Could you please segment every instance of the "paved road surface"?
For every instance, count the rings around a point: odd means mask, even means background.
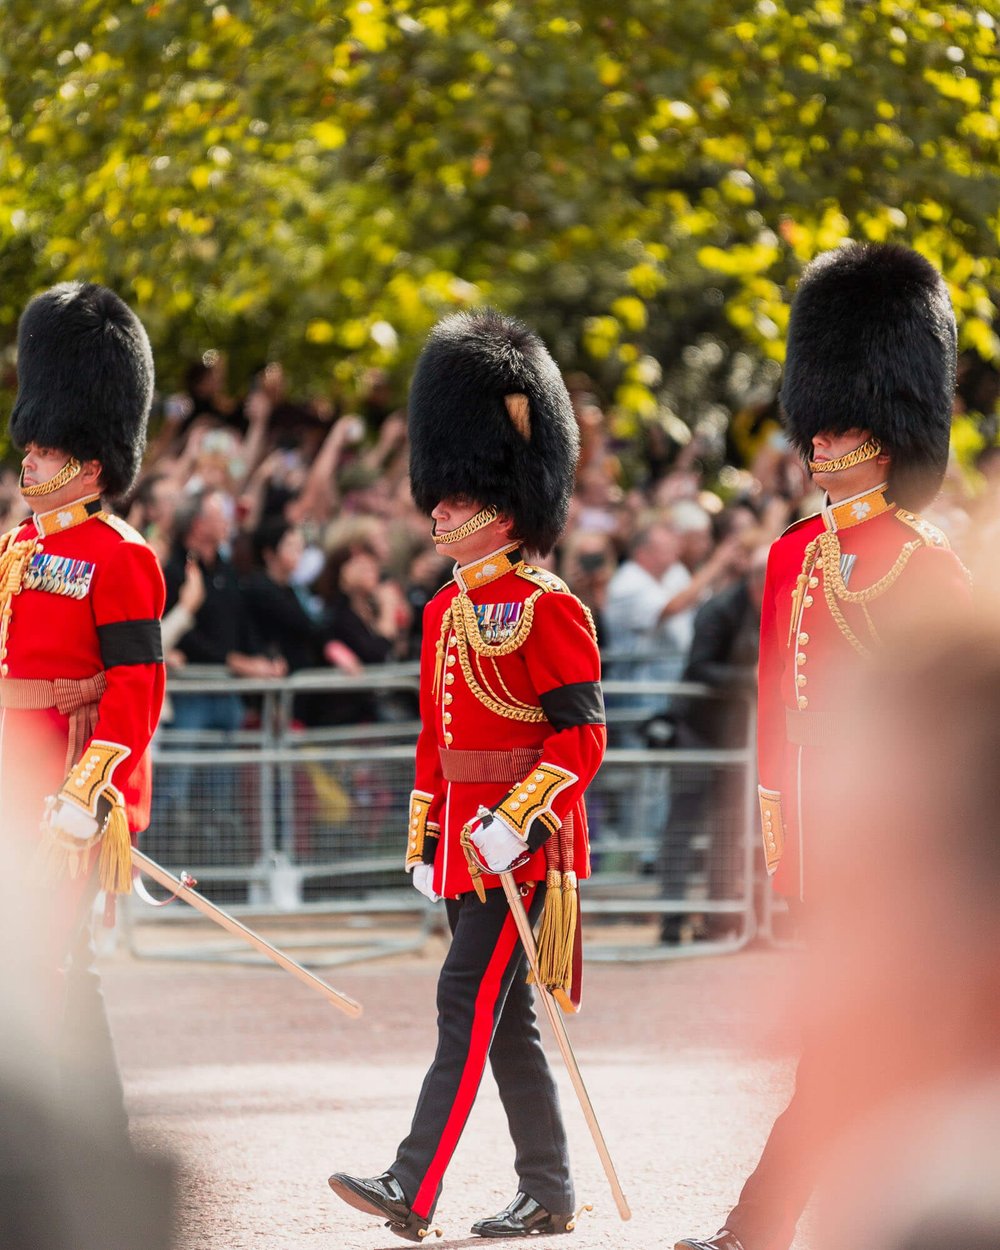
[[[375,1221],[345,1206],[327,1189],[326,1176],[335,1169],[370,1175],[384,1169],[404,1133],[435,1040],[433,995],[443,939],[433,938],[419,954],[328,969],[323,975],[366,1007],[361,1020],[349,1020],[285,974],[262,967],[135,960],[121,948],[104,959],[104,977],[137,1143],[172,1154],[181,1167],[178,1250],[396,1250],[404,1244]],[[630,1223],[620,1222],[590,1137],[553,1042],[549,1048],[560,1082],[580,1200],[595,1203],[573,1236],[576,1249],[671,1247],[676,1236],[714,1231],[762,1146],[769,1125],[789,1091],[796,1039],[790,996],[795,956],[768,949],[730,955],[646,964],[588,964],[583,1012],[569,1023],[570,1036],[633,1213]],[[436,1217],[449,1245],[484,1246],[467,1232],[473,1220],[504,1207],[515,1189],[506,1125],[489,1074],[447,1177]],[[809,1250],[801,1232],[795,1250]]]

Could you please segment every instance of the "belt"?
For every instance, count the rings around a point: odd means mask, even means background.
[[[39,710],[54,708],[69,719],[69,733],[67,747],[67,771],[77,762],[96,725],[100,701],[107,688],[107,676],[102,670],[91,677],[82,679],[57,678],[53,680],[4,678],[0,680],[0,707],[13,710]]]
[[[825,714],[785,707],[786,735],[789,743],[800,746],[824,748],[832,747],[843,741],[843,722],[838,718]]]
[[[541,751],[535,748],[514,748],[507,750],[458,750],[441,747],[439,751],[443,777],[446,781],[471,784],[479,783],[516,784],[524,780],[525,776],[537,763],[541,756]]]

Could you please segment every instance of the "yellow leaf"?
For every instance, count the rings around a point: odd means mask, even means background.
[[[306,325],[305,337],[308,342],[316,344],[326,344],[335,340],[335,328],[329,321],[321,319],[313,319]]]
[[[323,120],[312,124],[311,133],[313,137],[321,147],[327,150],[334,150],[343,146],[346,140],[346,131],[339,123],[329,120]]]

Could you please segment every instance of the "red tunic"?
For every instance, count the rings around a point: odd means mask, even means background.
[[[164,606],[164,584],[157,558],[138,533],[122,521],[101,511],[99,501],[81,501],[60,511],[29,519],[7,540],[6,553],[16,544],[26,544],[19,589],[4,599],[10,610],[5,649],[0,658],[0,676],[4,679],[86,679],[104,672],[107,685],[98,703],[96,723],[79,758],[93,754],[92,743],[110,744],[101,753],[109,762],[104,780],[121,792],[133,836],[148,825],[151,788],[150,741],[159,716],[164,687],[164,667],[159,654],[159,620]],[[0,780],[7,817],[29,837],[38,833],[45,797],[58,793],[67,777],[68,715],[54,707],[27,711],[8,706],[3,709],[0,743]]]
[[[438,592],[425,609],[421,677],[421,732],[418,739],[406,863],[433,862],[435,891],[452,898],[474,888],[459,839],[463,825],[475,818],[480,805],[499,811],[534,853],[514,874],[518,881],[544,881],[547,867],[541,845],[571,814],[573,821],[573,869],[579,878],[589,875],[589,842],[583,793],[600,765],[606,744],[598,650],[588,612],[557,577],[523,561],[517,548],[508,548],[456,571],[456,580]],[[517,764],[515,776],[502,782],[446,780],[440,750],[502,753]],[[500,887],[496,875],[482,878],[486,888]]]
[[[840,698],[845,680],[860,662],[894,637],[948,608],[970,603],[969,576],[938,529],[922,518],[886,503],[883,487],[795,524],[773,544],[769,557],[762,607],[759,673],[758,766],[765,853],[778,892],[804,898],[808,871],[810,829],[831,779],[824,772],[824,748],[835,734],[847,734]]]

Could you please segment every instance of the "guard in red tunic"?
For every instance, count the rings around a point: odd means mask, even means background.
[[[934,267],[908,248],[862,243],[824,254],[805,270],[793,303],[781,400],[787,431],[827,498],[821,513],[792,525],[771,549],[763,598],[759,671],[758,746],[761,820],[768,871],[795,913],[805,911],[818,882],[811,876],[810,851],[821,827],[830,830],[841,780],[830,772],[830,746],[853,731],[837,695],[862,662],[906,633],[933,627],[970,604],[969,578],[941,532],[916,512],[938,492],[947,463],[955,371],[955,323],[946,287]],[[806,1043],[792,1100],[773,1128],[761,1158],[721,1231],[707,1240],[683,1239],[675,1250],[787,1250],[813,1185],[818,1153],[806,1146],[813,1107],[824,1082]],[[844,1109],[850,1107],[850,1091],[836,1091]]]
[[[0,766],[7,850],[28,866],[27,876],[39,890],[40,933],[35,949],[43,984],[52,986],[42,1007],[57,1034],[76,1091],[95,1105],[94,1117],[125,1133],[124,1108],[96,975],[89,970],[89,916],[97,891],[124,892],[131,886],[130,839],[148,824],[150,800],[149,743],[159,715],[165,683],[159,632],[165,590],[157,558],[138,533],[105,508],[104,498],[120,498],[131,486],[141,461],[153,382],[152,358],[145,331],[130,309],[111,290],[90,284],[66,283],[33,299],[20,320],[18,340],[18,393],[10,421],[10,439],[24,450],[20,491],[35,513],[0,539]]]
[[[540,919],[539,946],[542,975],[568,1011],[580,1001],[577,880],[590,872],[584,794],[603,757],[606,737],[597,645],[590,613],[559,579],[531,560],[549,551],[564,527],[577,458],[578,434],[565,385],[541,341],[524,326],[490,311],[448,318],[434,330],[418,362],[410,393],[411,477],[414,499],[433,519],[437,550],[456,559],[455,578],[426,605],[421,666],[421,719],[405,861],[417,888],[433,900],[443,896],[453,939],[438,986],[439,1045],[418,1100],[412,1126],[388,1171],[372,1178],[335,1174],[329,1184],[348,1204],[387,1219],[393,1231],[415,1241],[425,1236],[451,1159],[489,1059],[513,1137],[519,1193],[505,1210],[472,1226],[480,1237],[507,1237],[571,1231],[574,1196],[557,1093],[538,1037],[525,959],[497,872],[513,867],[530,918]]]

